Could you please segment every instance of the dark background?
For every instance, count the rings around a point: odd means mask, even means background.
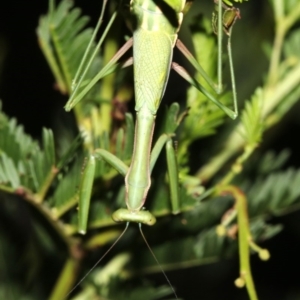
[[[12,117],[16,117],[19,123],[23,124],[26,131],[35,137],[40,137],[42,127],[49,127],[54,128],[57,116],[69,117],[62,111],[66,100],[54,88],[54,80],[45,60],[38,46],[35,32],[38,22],[39,16],[47,12],[48,1],[44,0],[36,1],[26,1],[1,1],[0,8],[0,56],[5,59],[0,61],[0,96],[4,112]],[[253,273],[260,299],[265,300],[300,299],[300,282],[299,278],[300,256],[300,215],[298,211],[289,215],[271,220],[272,222],[284,224],[284,231],[263,245],[271,251],[271,260],[267,262],[262,262],[256,257],[252,258]],[[243,101],[251,95],[255,87],[259,85],[268,66],[262,51],[262,40],[272,41],[272,13],[268,1],[251,0],[246,4],[242,5],[242,19],[236,27],[234,32],[233,43],[239,99]],[[231,260],[211,265],[203,266],[200,271],[195,269],[181,270],[170,275],[171,282],[177,286],[181,283],[178,293],[186,299],[247,299],[245,290],[237,290],[232,283],[238,272],[238,259]],[[287,165],[298,168],[300,163],[298,154],[300,149],[299,142],[299,104],[284,119],[282,123],[271,131],[267,137],[263,147],[274,149],[278,152],[285,148],[290,148],[293,153]],[[84,14],[92,16],[92,25],[96,21],[101,7],[98,1],[75,1],[76,5],[82,7]],[[211,1],[206,1],[204,9],[212,9]]]

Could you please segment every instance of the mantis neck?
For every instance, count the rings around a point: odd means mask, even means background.
[[[147,194],[151,184],[150,171],[150,153],[152,142],[153,133],[155,122],[155,115],[153,115],[147,107],[147,105],[143,105],[137,113],[135,133],[134,148],[131,165],[127,174],[125,178],[126,192],[126,203],[129,211],[135,212],[140,210],[143,206],[146,199]]]

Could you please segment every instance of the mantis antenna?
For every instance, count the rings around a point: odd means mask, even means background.
[[[68,293],[65,297],[65,299],[83,282],[86,278],[97,266],[106,256],[115,246],[125,234],[129,226],[130,222],[128,221],[126,224],[125,228],[122,233],[121,233],[117,239],[109,248],[103,255],[92,267],[77,283]],[[172,285],[170,281],[159,262],[150,246],[142,230],[142,223],[138,223],[140,232],[143,239],[155,261],[156,262],[169,285],[176,299],[178,299],[178,297],[173,286]]]
[[[168,283],[176,299],[178,299],[178,297],[175,291],[175,290],[166,274],[163,269],[161,265],[155,255],[149,244],[146,239],[146,238],[143,233],[142,228],[142,223],[139,223],[139,229],[142,237],[150,252],[160,269]]]
[[[85,279],[96,267],[106,256],[114,247],[124,235],[127,230],[129,226],[129,222],[126,222],[126,224],[125,228],[118,238],[117,239],[109,248],[102,256],[93,266],[77,283],[68,293],[65,297],[65,299],[82,283]]]

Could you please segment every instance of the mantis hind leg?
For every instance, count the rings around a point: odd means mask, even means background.
[[[181,76],[202,93],[210,100],[221,109],[230,117],[233,119],[237,118],[238,112],[236,90],[235,79],[233,65],[231,45],[231,35],[233,26],[235,22],[240,16],[239,9],[232,6],[228,6],[221,1],[215,0],[217,14],[213,13],[213,21],[212,23],[214,32],[218,35],[218,63],[217,72],[218,82],[216,85],[213,81],[207,74],[191,53],[180,40],[177,39],[176,46],[200,74],[212,89],[219,95],[222,91],[222,43],[223,29],[228,37],[228,41],[227,46],[231,80],[232,84],[233,104],[233,111],[224,105],[209,92],[193,77],[181,66],[175,63],[172,64],[172,68]]]

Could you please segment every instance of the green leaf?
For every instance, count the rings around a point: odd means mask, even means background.
[[[291,168],[286,171],[276,172],[272,173],[265,178],[264,179],[260,178],[254,182],[248,192],[247,191],[249,202],[249,212],[251,216],[270,214],[279,215],[284,212],[290,207],[295,204],[299,202],[300,198],[300,188],[299,184],[300,176],[300,170],[296,170]]]
[[[258,88],[253,95],[250,101],[247,101],[241,117],[243,128],[241,133],[244,138],[248,147],[256,147],[257,144],[260,143],[263,131],[262,113],[263,93],[262,89]]]
[[[37,31],[40,46],[45,56],[57,82],[57,84],[61,92],[70,94],[73,79],[87,45],[92,36],[92,29],[84,29],[90,19],[85,16],[80,16],[81,10],[77,8],[73,8],[73,2],[65,0],[59,3],[59,4],[51,14],[41,17]],[[94,66],[98,64],[97,59]]]
[[[52,131],[44,129],[43,132],[43,141],[44,151],[39,147],[38,143],[25,133],[23,127],[17,124],[15,119],[8,120],[8,118],[0,111],[1,118],[2,122],[0,130],[0,144],[1,154],[0,168],[2,171],[1,182],[7,187],[11,187],[16,190],[19,187],[24,187],[34,193],[39,191],[47,181],[47,179],[51,174],[55,165],[55,154],[53,136]]]
[[[49,199],[49,203],[53,208],[53,213],[58,217],[59,217],[71,208],[78,204],[78,192],[83,162],[83,155],[78,155],[73,163],[68,166],[65,171],[59,174],[56,184],[55,190],[53,194]]]

